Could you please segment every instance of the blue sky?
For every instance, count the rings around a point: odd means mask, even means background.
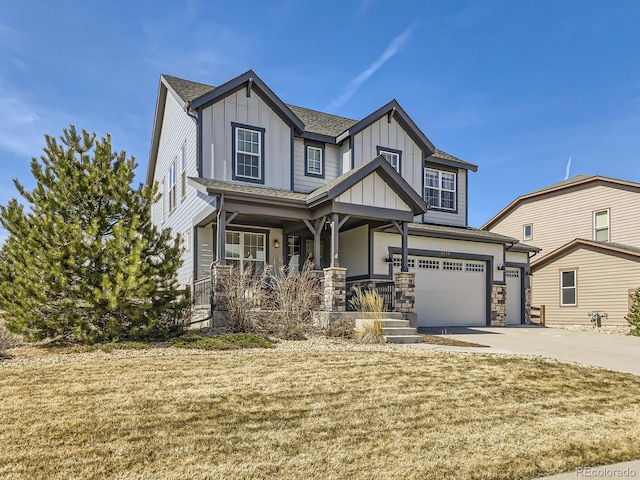
[[[570,156],[570,174],[591,173],[640,182],[640,1],[543,0],[495,1],[394,1],[373,0],[306,2],[293,0],[261,1],[128,1],[90,2],[78,0],[3,0],[0,30],[0,205],[17,195],[11,179],[18,177],[26,186],[33,186],[29,165],[32,157],[41,155],[45,133],[59,135],[69,123],[102,134],[110,131],[115,148],[138,158],[138,181],[144,181],[159,78],[161,72],[216,86],[252,68],[284,102],[360,119],[395,97],[435,146],[480,167],[470,178],[470,225],[479,227],[516,197],[564,179]]]

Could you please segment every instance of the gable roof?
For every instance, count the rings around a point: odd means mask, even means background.
[[[164,74],[160,77],[165,80],[165,83],[173,92],[177,96],[182,100],[183,104],[185,104],[214,90],[216,87],[205,84],[190,81]]]
[[[356,184],[375,172],[385,181],[412,210],[415,216],[426,212],[428,208],[426,203],[389,163],[384,157],[378,156],[372,160],[351,170],[329,182],[310,193],[307,202],[310,206],[316,206],[326,201],[334,199]]]
[[[521,196],[517,198],[508,205],[496,215],[484,224],[481,228],[486,230],[491,228],[500,220],[525,201],[552,194],[561,193],[573,188],[590,187],[597,183],[603,183],[615,187],[628,187],[636,189],[640,192],[640,184],[634,182],[622,180],[596,175],[580,174],[570,178]]]
[[[546,255],[531,264],[532,270],[540,268],[552,262],[558,258],[578,249],[585,248],[598,251],[605,254],[612,255],[623,255],[631,257],[640,262],[640,248],[616,243],[602,242],[591,240],[577,238]]]

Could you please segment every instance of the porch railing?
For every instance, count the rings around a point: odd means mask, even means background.
[[[347,282],[346,307],[347,311],[355,311],[350,301],[353,299],[355,292],[354,287],[359,287],[362,291],[374,290],[382,297],[386,311],[391,312],[395,311],[395,283],[392,281],[388,281],[380,282],[372,280],[368,280],[362,281]]]
[[[194,306],[209,306],[211,301],[211,277],[204,277],[199,279],[194,282],[194,287],[193,298]]]

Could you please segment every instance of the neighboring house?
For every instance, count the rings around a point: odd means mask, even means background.
[[[345,311],[344,290],[359,284],[387,288],[399,279],[416,302],[398,302],[395,310],[410,313],[415,309],[418,326],[506,324],[524,322],[528,314],[526,295],[529,254],[537,249],[518,244],[513,238],[468,227],[468,174],[478,167],[437,149],[394,99],[359,121],[285,104],[252,70],[216,87],[161,75],[146,183],[158,182],[163,197],[152,208],[153,221],[160,227],[169,227],[184,237],[185,254],[178,282],[195,286],[224,264],[261,273],[267,264],[299,267],[308,258],[317,270],[325,269],[325,310]]]
[[[547,323],[564,324],[590,324],[589,311],[607,312],[608,317],[602,320],[603,325],[625,325],[630,303],[629,294],[640,286],[640,229],[638,223],[640,216],[640,184],[594,175],[579,175],[550,186],[519,197],[483,226],[485,230],[514,237],[541,248],[541,252],[532,261],[532,304],[545,305]]]

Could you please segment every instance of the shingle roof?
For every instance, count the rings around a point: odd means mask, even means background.
[[[322,112],[293,105],[287,103],[287,107],[303,122],[307,132],[333,137],[337,137],[351,127],[359,122],[359,120],[352,119]],[[173,90],[185,103],[190,102],[216,89],[216,87],[211,85],[195,82],[165,74],[161,75]],[[472,166],[474,165],[436,148],[435,153],[431,156],[438,158]]]
[[[287,190],[270,188],[260,186],[256,186],[215,180],[196,177],[189,177],[189,180],[210,189],[242,193],[256,196],[280,198],[284,198],[296,200],[306,200],[308,195],[304,193],[300,193]]]
[[[311,132],[329,136],[336,137],[358,122],[355,120],[301,107],[288,104],[287,105],[293,112],[305,125],[306,130]]]
[[[420,224],[412,223],[408,225],[410,231],[438,234],[443,234],[471,238],[482,239],[488,241],[493,241],[499,243],[517,243],[517,239],[507,236],[471,227],[462,227],[448,226],[433,224]]]
[[[640,248],[623,244],[597,241],[577,238],[569,242],[556,249],[532,263],[532,269],[537,269],[550,263],[560,256],[576,249],[587,247],[595,248],[604,253],[611,254],[620,253],[635,257],[640,261]]]
[[[181,99],[186,103],[207,93],[208,93],[216,88],[210,85],[194,82],[164,74],[162,76]]]
[[[588,179],[597,177],[595,176],[597,175],[580,174],[575,176],[561,181],[534,191],[530,193],[533,194],[544,192],[548,190],[552,190],[561,187],[565,187],[575,183],[581,182]]]

